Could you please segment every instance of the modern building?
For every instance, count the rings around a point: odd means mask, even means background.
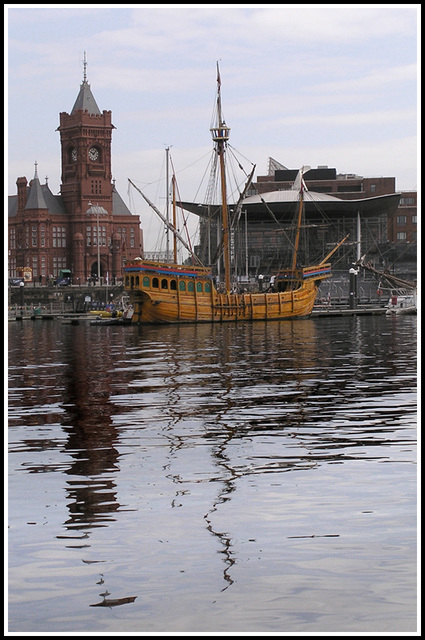
[[[336,169],[325,166],[319,166],[315,169],[310,169],[304,177],[308,189],[317,193],[325,193],[346,200],[368,198],[396,193],[396,181],[394,177],[378,177],[366,178],[353,173],[343,174],[337,173]],[[392,208],[388,210],[387,225],[387,241],[391,243],[416,243],[417,237],[417,191],[401,192],[397,211]],[[258,176],[255,186],[258,193],[290,189],[297,174],[297,170],[288,169],[272,158],[269,158],[268,174],[264,176]]]
[[[44,284],[63,275],[70,275],[74,284],[86,284],[89,280],[114,283],[122,278],[123,261],[143,254],[143,238],[139,216],[131,213],[115,188],[111,168],[111,146],[113,126],[111,119],[111,111],[100,111],[86,78],[86,63],[83,80],[75,103],[70,113],[62,112],[58,129],[61,146],[61,183],[59,195],[53,195],[47,182],[40,184],[36,162],[34,176],[29,183],[26,177],[17,177],[17,195],[9,196],[8,227],[9,278],[25,275],[25,279]]]
[[[364,179],[353,175],[337,175],[336,170],[324,166],[305,172],[304,213],[302,228],[304,250],[299,252],[300,261],[304,264],[322,259],[335,245],[348,235],[347,240],[331,261],[340,269],[346,270],[365,253],[381,264],[394,261],[394,252],[386,257],[379,255],[379,247],[388,245],[389,220],[396,219],[401,195],[395,192],[395,178]],[[260,273],[269,274],[290,264],[295,234],[295,221],[298,208],[299,190],[293,188],[299,170],[289,170],[270,158],[268,176],[257,176],[243,201],[238,223],[232,230],[232,254],[239,257],[239,264],[235,264],[235,273],[246,278],[252,278]],[[216,209],[197,203],[182,203],[184,208],[200,216],[201,241],[197,250],[202,262],[207,265],[216,251],[220,230],[211,214]],[[236,205],[230,205],[230,216]]]

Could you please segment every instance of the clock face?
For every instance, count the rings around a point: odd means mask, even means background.
[[[98,160],[99,156],[99,152],[97,148],[93,147],[91,148],[90,149],[88,154],[90,160],[94,161]]]
[[[77,160],[77,151],[74,147],[71,152],[71,158],[73,162],[76,162]]]

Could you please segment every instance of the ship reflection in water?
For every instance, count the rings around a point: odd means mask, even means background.
[[[416,623],[416,318],[375,316],[245,324],[146,327],[78,326],[39,322],[12,323],[9,329],[9,630],[49,632],[374,632],[415,631]]]

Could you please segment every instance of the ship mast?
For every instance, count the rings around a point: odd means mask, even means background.
[[[226,143],[229,138],[230,128],[226,126],[222,116],[221,97],[221,81],[218,63],[217,64],[217,108],[216,121],[213,127],[210,129],[220,163],[221,190],[222,202],[222,234],[224,261],[225,287],[226,291],[230,291],[230,253],[229,230],[229,225],[227,203],[225,164],[225,153]]]
[[[176,211],[176,181],[175,176],[173,173],[172,182],[172,188],[173,210],[173,224],[175,230],[177,228]],[[174,235],[173,251],[174,257],[174,263],[178,264],[177,263],[178,258],[177,251],[177,237],[175,233]]]
[[[300,201],[298,216],[296,235],[294,247],[292,267],[292,271],[295,272],[298,255],[301,225],[304,202],[304,186],[303,174],[311,168],[307,166],[303,166],[300,171],[296,182],[293,186],[293,188],[299,187]],[[299,179],[299,186],[298,183],[298,177]]]

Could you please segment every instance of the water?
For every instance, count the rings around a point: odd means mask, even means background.
[[[416,457],[416,317],[362,316],[268,323],[167,327],[71,326],[55,321],[9,322],[9,632],[116,633],[219,633],[413,632],[417,627],[416,581],[417,480]]]

